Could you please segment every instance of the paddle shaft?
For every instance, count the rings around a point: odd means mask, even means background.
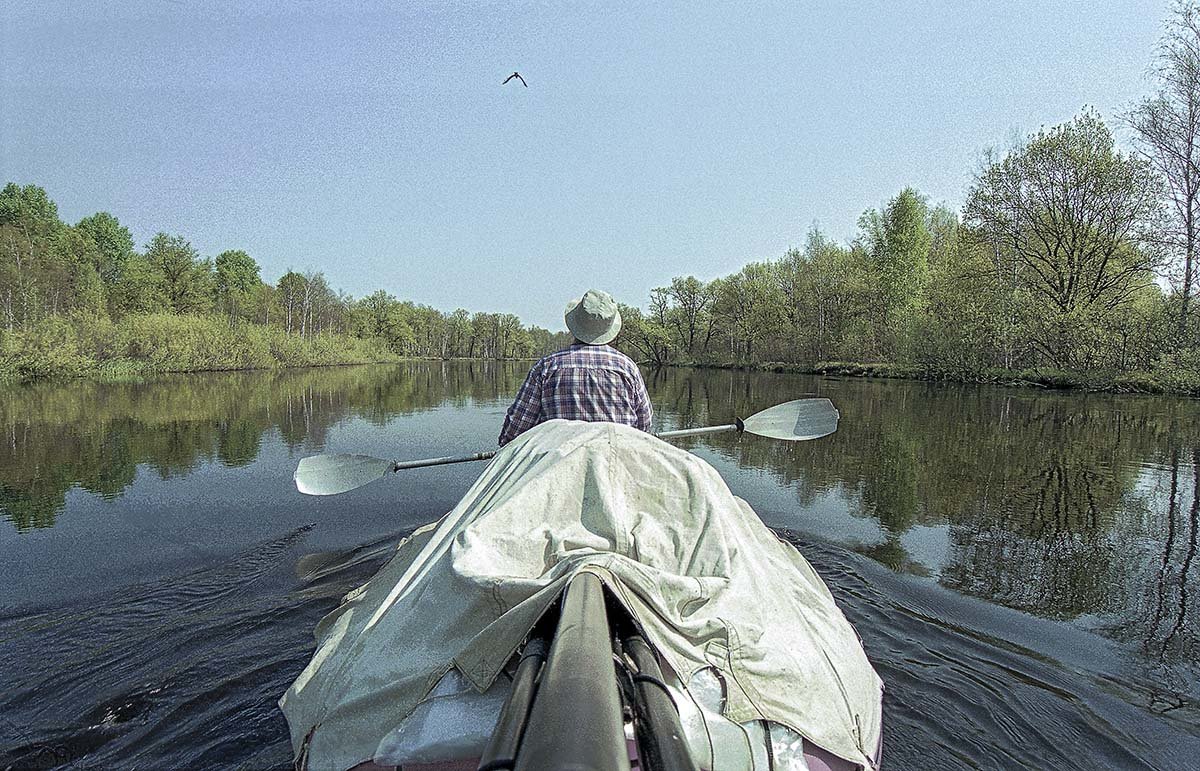
[[[398,461],[394,463],[392,471],[398,471],[408,469],[451,464],[469,462],[489,460],[495,455],[497,451],[487,451],[468,455],[433,458],[409,461]]]
[[[735,424],[731,424],[705,427],[686,429],[681,429],[657,433],[657,437],[661,439],[672,439],[690,436],[703,435],[733,431],[740,431],[744,428],[740,420]]]
[[[395,461],[392,471],[397,471],[409,469],[488,460],[495,456],[497,451],[488,451],[468,455],[433,458],[409,461]],[[671,439],[690,436],[712,434],[740,430],[740,424],[729,424],[725,425],[667,431],[655,435],[662,439]]]

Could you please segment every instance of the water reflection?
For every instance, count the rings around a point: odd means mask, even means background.
[[[844,415],[836,435],[797,445],[725,434],[690,444],[717,465],[733,489],[803,549],[852,621],[886,683],[885,762],[895,768],[1189,767],[1200,747],[1199,596],[1200,402],[1177,399],[1053,393],[895,381],[835,380],[765,373],[671,370],[647,374],[662,428],[724,422],[805,393],[831,397]],[[476,450],[494,442],[503,408],[524,377],[525,366],[431,362],[379,367],[181,376],[143,384],[76,384],[0,389],[0,550],[10,571],[12,608],[0,594],[0,638],[9,666],[0,666],[0,765],[178,766],[290,767],[290,747],[275,701],[311,656],[311,628],[343,595],[377,569],[399,536],[451,506],[473,478],[470,467],[430,470],[334,499],[302,498],[287,483],[295,457],[325,447],[418,457]]]
[[[1154,658],[1194,662],[1200,655],[1197,543],[1200,527],[1200,404],[1190,400],[1091,394],[1057,394],[938,384],[885,381],[823,381],[774,375],[674,373],[655,378],[656,403],[671,406],[688,424],[701,424],[732,412],[744,415],[778,401],[789,388],[831,396],[843,414],[838,433],[819,442],[788,444],[715,437],[709,441],[744,468],[769,469],[795,492],[801,507],[831,490],[847,502],[850,512],[879,522],[884,538],[853,546],[898,572],[935,575],[942,585],[968,595],[1047,618],[1077,621],[1113,638],[1139,641]],[[921,527],[945,530],[949,547],[936,565],[923,563],[905,549],[904,534]]]
[[[831,396],[843,414],[839,432],[819,442],[791,444],[724,435],[704,439],[707,448],[740,467],[768,472],[787,491],[796,510],[810,509],[833,496],[850,515],[877,523],[881,538],[846,544],[899,572],[930,576],[954,591],[1051,619],[1072,620],[1113,638],[1138,642],[1152,659],[1198,658],[1197,548],[1200,525],[1200,406],[1190,400],[1086,394],[1062,394],[896,381],[839,381],[778,374],[674,370],[650,373],[647,380],[664,426],[725,422],[802,393]],[[243,466],[253,463],[268,432],[291,447],[322,446],[331,427],[352,416],[382,426],[404,415],[445,405],[502,405],[525,375],[523,365],[428,362],[394,366],[180,376],[143,384],[76,383],[0,390],[0,421],[7,438],[0,447],[0,513],[20,532],[52,527],[74,487],[105,497],[121,496],[142,468],[165,479],[190,474],[205,463]],[[912,551],[913,537],[938,532],[944,544],[933,554]]]
[[[473,401],[490,402],[516,389],[523,374],[516,366],[491,363],[446,364],[421,362],[398,366],[356,367],[240,373],[210,373],[170,377],[138,384],[69,383],[0,389],[0,421],[7,439],[0,446],[0,513],[19,531],[52,527],[69,491],[76,487],[106,498],[118,497],[132,484],[140,466],[164,479],[187,475],[203,464],[217,462],[232,467],[249,465],[257,458],[264,433],[275,432],[289,447],[322,446],[331,427],[349,417],[360,417],[380,426],[397,417],[446,404],[461,406]]]

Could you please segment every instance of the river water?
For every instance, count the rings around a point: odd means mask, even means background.
[[[798,546],[827,582],[885,682],[885,769],[1196,768],[1200,763],[1200,402],[1160,397],[1066,394],[985,387],[718,371],[671,370],[647,375],[659,429],[721,422],[804,394],[828,396],[842,412],[841,428],[831,438],[796,444],[726,434],[689,442],[770,525]],[[371,576],[401,536],[449,511],[481,469],[471,464],[413,471],[342,496],[314,500],[297,494],[290,479],[298,458],[323,450],[411,458],[473,452],[493,446],[507,403],[525,373],[520,365],[414,363],[394,366],[176,376],[141,384],[74,384],[0,388],[0,768],[287,768],[291,757],[285,722],[275,703],[314,651],[313,626],[345,593]]]

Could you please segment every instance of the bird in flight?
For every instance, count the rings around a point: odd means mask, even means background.
[[[502,83],[502,86],[506,84],[514,78],[519,79],[523,86],[528,87],[522,76],[517,72],[514,71],[511,75],[506,78]]]

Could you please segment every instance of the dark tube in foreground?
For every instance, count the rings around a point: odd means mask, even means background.
[[[534,637],[527,642],[522,652],[509,696],[502,709],[491,738],[481,757],[478,771],[500,771],[512,768],[527,723],[527,719],[537,690],[537,677],[546,658],[547,642],[539,637]]]
[[[514,769],[518,771],[628,771],[630,767],[623,726],[622,709],[611,651],[611,640],[602,583],[594,574],[581,573],[572,580],[567,590],[552,647],[538,686],[538,690]]]
[[[662,673],[654,653],[644,638],[637,634],[630,634],[622,639],[623,646],[639,672],[633,675],[636,724],[641,762],[648,771],[699,771],[687,748],[678,711],[662,680]]]

